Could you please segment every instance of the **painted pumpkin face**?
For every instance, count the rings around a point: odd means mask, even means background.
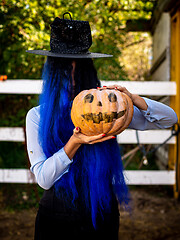
[[[132,119],[133,113],[133,105],[131,99],[125,94],[117,90],[112,90],[106,89],[102,90],[94,89],[86,90],[79,93],[75,98],[73,102],[71,113],[71,118],[75,126],[76,127],[80,127],[82,133],[86,135],[95,135],[99,134],[104,133],[108,135],[114,135],[118,134],[128,127]]]

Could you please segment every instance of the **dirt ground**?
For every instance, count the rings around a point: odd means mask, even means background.
[[[176,201],[170,193],[160,187],[158,188],[148,187],[144,188],[140,187],[142,188],[131,189],[132,202],[131,203],[131,211],[129,212],[121,210],[120,222],[119,235],[119,240],[180,240],[180,202]],[[36,209],[13,211],[10,212],[4,209],[0,209],[0,240],[33,240],[34,226],[34,222],[36,214]]]
[[[151,188],[142,189],[131,191],[132,197],[132,209],[131,213],[125,212],[121,212],[120,224],[119,235],[119,240],[180,240],[180,201],[174,200],[171,193],[170,197],[167,192],[160,188],[155,190]]]

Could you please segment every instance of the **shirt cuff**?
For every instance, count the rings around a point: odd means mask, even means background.
[[[71,161],[65,152],[64,149],[65,148],[61,148],[60,150],[53,155],[53,157],[59,159],[61,161],[62,165],[64,165],[66,167],[72,163],[73,162],[73,158]]]
[[[153,112],[152,105],[152,101],[149,99],[145,97],[142,98],[145,100],[145,101],[148,107],[147,110],[140,110],[143,115],[148,121],[153,122],[154,121]]]

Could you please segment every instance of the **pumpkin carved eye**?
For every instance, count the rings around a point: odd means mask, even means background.
[[[94,99],[94,96],[91,94],[87,94],[84,98],[84,103],[92,103]]]
[[[110,93],[108,96],[109,101],[112,102],[116,102],[117,101],[117,97],[114,93]]]

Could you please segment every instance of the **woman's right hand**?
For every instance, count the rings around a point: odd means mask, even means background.
[[[77,143],[84,144],[92,144],[105,141],[108,140],[116,138],[115,136],[106,136],[106,134],[101,134],[92,136],[88,136],[81,133],[81,131],[79,127],[76,127],[73,132],[73,136],[76,142],[77,140]]]
[[[87,136],[81,133],[81,131],[79,127],[76,127],[73,132],[73,134],[70,138],[69,140],[64,147],[64,150],[71,161],[74,156],[76,152],[82,144],[93,144],[116,138],[115,136],[106,136],[105,134],[101,134],[93,136]]]

